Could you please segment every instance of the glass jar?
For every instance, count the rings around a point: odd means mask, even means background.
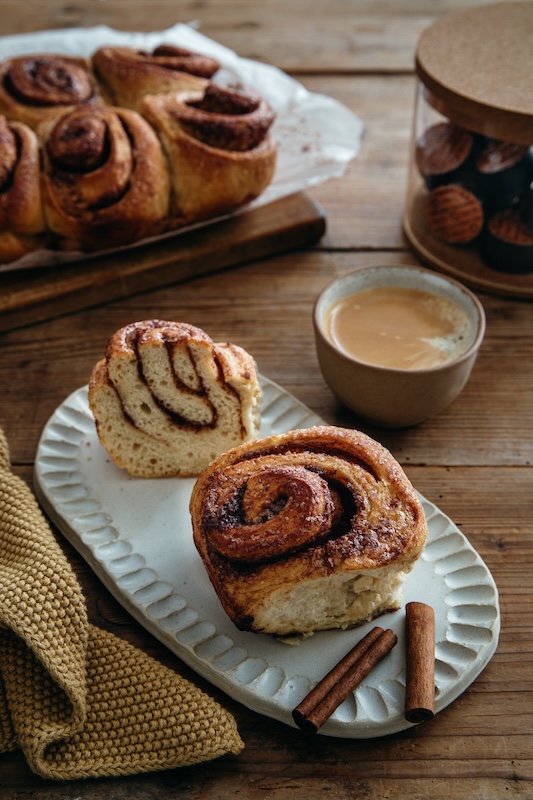
[[[431,265],[482,286],[504,272],[508,276],[530,275],[533,271],[533,49],[533,2],[497,4],[453,12],[441,18],[423,33],[419,41],[416,57],[417,87],[404,226],[405,234],[420,257]]]

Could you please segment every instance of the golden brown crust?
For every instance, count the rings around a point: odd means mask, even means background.
[[[4,117],[0,115],[0,262],[7,262],[20,257],[42,245],[42,236],[44,229],[40,184],[39,144],[35,133],[27,126],[22,123],[10,122]]]
[[[47,226],[58,238],[58,245],[68,249],[97,250],[123,245],[162,232],[166,222],[169,201],[168,176],[164,156],[154,131],[144,119],[134,111],[112,107],[87,108],[80,106],[47,126],[38,129],[43,141],[44,164],[43,169],[43,194]]]
[[[43,222],[37,243],[34,233],[19,232],[13,217],[3,228],[0,219],[0,261],[11,262],[38,248],[92,252],[115,248],[179,229],[185,225],[229,213],[256,198],[272,180],[278,149],[268,132],[275,115],[266,103],[252,94],[215,86],[210,79],[220,66],[215,59],[164,43],[151,52],[119,47],[103,47],[93,54],[92,60],[48,53],[21,55],[0,63],[0,116],[31,127],[38,135],[41,187],[32,192],[35,208],[25,208],[26,227],[34,227],[37,206]],[[158,98],[182,97],[183,89],[187,89],[179,113],[158,104]],[[0,141],[0,180],[12,169],[9,152]],[[144,101],[146,96],[156,104],[147,103],[145,119]],[[176,116],[182,118],[175,132]]]
[[[34,129],[44,121],[53,119],[77,105],[93,105],[103,102],[99,89],[86,59],[47,53],[15,57],[7,60],[0,64],[0,112],[8,117],[25,123]]]
[[[190,90],[202,90],[219,68],[219,62],[212,58],[170,45],[161,45],[151,51],[142,50],[129,47],[107,46],[98,49],[92,56],[92,64],[97,77],[107,88],[115,104],[139,110],[139,104],[145,95]]]
[[[267,598],[288,585],[296,586],[333,575],[381,570],[391,565],[408,571],[423,549],[427,535],[427,527],[421,503],[401,467],[386,449],[369,437],[357,431],[323,426],[273,436],[235,448],[216,459],[200,476],[193,490],[190,506],[195,544],[223,606],[238,627],[259,631],[255,618]]]
[[[272,110],[265,101],[250,92],[232,90],[211,83],[204,92],[190,92],[146,97],[141,106],[141,112],[155,128],[163,144],[170,166],[173,197],[172,202],[173,217],[178,221],[190,222],[226,213],[255,199],[271,181],[275,171],[277,147],[269,132],[275,116]]]

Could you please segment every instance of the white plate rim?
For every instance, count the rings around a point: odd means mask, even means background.
[[[105,586],[134,618],[197,673],[246,707],[294,727],[291,711],[321,675],[333,665],[323,653],[324,642],[340,647],[344,639],[344,653],[376,623],[350,631],[315,634],[296,648],[282,645],[292,651],[299,649],[305,662],[297,674],[288,674],[284,665],[285,657],[272,637],[239,632],[223,613],[216,626],[196,613],[193,597],[186,597],[186,607],[158,618],[151,610],[176,595],[183,599],[183,591],[157,599],[167,581],[160,581],[150,562],[151,549],[143,544],[134,553],[113,526],[113,509],[103,508],[92,486],[87,486],[79,460],[82,449],[90,444],[103,463],[111,461],[98,442],[85,386],[73,392],[53,413],[43,429],[35,459],[34,480],[35,494],[50,519],[93,569]],[[448,516],[420,494],[431,532],[423,556],[405,583],[404,594],[434,605],[437,630],[436,653],[436,713],[449,705],[477,678],[497,649],[500,627],[498,591],[492,575],[476,550]],[[379,618],[379,624],[394,629],[400,641],[391,654],[373,671],[374,681],[367,679],[318,732],[323,735],[346,738],[370,738],[391,734],[413,727],[403,716],[402,695],[405,684],[405,670],[400,666],[405,656],[404,609]],[[260,376],[264,396],[261,435],[323,424],[323,420],[292,395],[264,376]],[[181,621],[179,631],[166,629],[164,621],[188,612],[192,611],[190,624]],[[104,518],[109,520],[115,536],[106,549]],[[431,578],[421,595],[415,591],[414,581]],[[111,464],[111,475],[123,474]],[[125,570],[116,570],[116,564],[126,563]],[[227,646],[227,650],[218,653],[222,641]],[[220,610],[213,608],[213,619]],[[438,630],[446,631],[441,639]]]

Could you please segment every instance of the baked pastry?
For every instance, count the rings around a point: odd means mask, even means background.
[[[43,141],[43,200],[47,227],[56,237],[56,246],[71,250],[93,251],[124,245],[162,232],[166,223],[169,205],[169,184],[166,163],[159,141],[150,125],[136,112],[111,106],[94,108],[80,106],[45,127],[38,129]]]
[[[164,43],[150,52],[124,47],[102,47],[89,59],[49,53],[16,56],[0,63],[0,117],[31,127],[38,136],[41,186],[33,192],[34,207],[42,205],[42,224],[36,226],[33,213],[25,213],[24,229],[17,229],[16,208],[0,213],[0,261],[14,261],[37,247],[52,250],[97,252],[127,245],[238,209],[259,195],[271,181],[275,170],[277,147],[268,131],[275,117],[271,108],[257,95],[215,85],[211,79],[221,64],[215,59]],[[5,180],[11,169],[9,158],[0,169]],[[33,238],[35,228],[45,229],[34,246]]]
[[[39,145],[35,133],[23,123],[9,122],[4,116],[0,116],[0,263],[8,262],[21,257],[43,245],[44,224],[41,199],[40,181]]]
[[[0,112],[8,117],[25,123],[34,129],[44,121],[52,119],[78,105],[92,105],[103,102],[102,98],[88,62],[82,58],[45,53],[15,57],[7,60],[0,64]]]
[[[260,390],[253,358],[244,349],[229,343],[214,343],[204,331],[189,324],[169,321],[149,320],[130,324],[116,332],[109,340],[105,357],[94,367],[89,386],[89,404],[95,419],[99,439],[116,463],[134,476],[148,478],[198,475],[208,463],[227,449],[258,436],[260,422]]]
[[[138,110],[140,102],[146,94],[154,94],[192,90],[202,90],[220,67],[220,63],[214,59],[176,46],[163,44],[150,51],[142,50],[129,47],[107,46],[99,48],[92,56],[92,66],[99,80],[105,85],[115,104]]]
[[[20,203],[10,191],[10,212],[0,211],[0,261],[14,261],[36,248],[90,252],[114,249],[233,211],[258,196],[271,181],[275,170],[277,147],[268,132],[275,115],[266,102],[250,92],[224,88],[211,82],[220,65],[216,59],[165,43],[150,52],[126,47],[102,47],[89,59],[51,53],[22,55],[0,62],[0,117],[31,127],[38,135],[41,188],[34,189],[32,211],[42,203],[41,224],[37,223],[27,207],[21,229],[15,216]],[[8,188],[11,160],[1,165],[4,192]],[[39,239],[33,241],[37,228]]]
[[[160,138],[168,158],[171,178],[173,216],[177,222],[191,222],[226,213],[255,199],[271,181],[275,170],[277,147],[269,131],[276,115],[265,101],[250,91],[230,89],[211,82],[205,91],[146,96],[141,106],[141,112],[154,127]]]
[[[353,627],[401,606],[401,585],[423,550],[427,536],[427,525],[422,505],[400,465],[383,446],[359,431],[323,426],[275,435],[234,448],[211,463],[194,484],[190,505],[194,542],[223,608],[239,629],[279,635],[306,634],[319,630]]]

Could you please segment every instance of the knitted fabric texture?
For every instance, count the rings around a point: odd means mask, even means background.
[[[28,486],[11,472],[8,445],[0,428],[0,753],[21,747],[31,768],[44,778],[60,780],[139,773],[195,764],[229,753],[238,754],[243,746],[233,717],[215,701],[190,682],[120,638],[89,623],[83,594],[71,567]]]

